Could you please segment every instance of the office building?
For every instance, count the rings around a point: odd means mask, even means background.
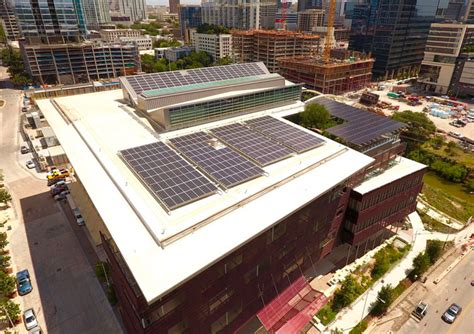
[[[146,12],[146,7],[145,0],[109,0],[109,5],[111,13],[111,17],[121,18],[122,22],[127,22],[126,18],[132,23],[138,21],[147,19]]]
[[[143,36],[143,35],[142,31],[135,29],[103,29],[99,31],[101,39],[105,41],[106,42],[114,42],[118,40],[118,39],[122,37],[131,38],[138,38]]]
[[[297,31],[297,27],[298,13],[294,12],[286,12],[283,19],[283,15],[280,9],[276,14],[275,19],[275,29],[280,30]]]
[[[325,11],[321,9],[310,9],[302,12],[298,12],[298,31],[309,33],[313,33],[316,31],[316,27],[323,27],[324,23]]]
[[[179,23],[181,35],[183,38],[187,35],[186,33],[187,29],[196,28],[202,24],[201,10],[201,6],[197,5],[179,5],[178,9]],[[185,38],[185,42],[190,42],[190,38]]]
[[[298,0],[297,6],[297,10],[298,12],[302,12],[311,9],[322,9],[323,7],[323,0]]]
[[[286,31],[264,30],[253,30],[249,31],[237,30],[231,30],[232,40],[232,45],[235,61],[240,63],[262,61],[272,73],[278,72],[278,67],[277,58],[284,57],[309,56],[318,52],[320,41],[320,37],[316,35],[311,35],[300,33]]]
[[[136,45],[105,44],[89,43],[82,43],[48,44],[34,44],[20,43],[20,47],[26,69],[34,81],[41,84],[68,84],[83,83],[101,79],[113,79],[123,75],[133,74],[140,71],[140,61]]]
[[[169,0],[169,13],[173,13],[177,14],[178,12],[178,8],[180,4],[180,0]]]
[[[260,28],[263,29],[274,29],[275,27],[275,22],[277,10],[277,1],[275,0],[261,0],[260,2],[259,15]]]
[[[78,42],[85,38],[87,34],[86,20],[82,1],[72,0],[57,0],[43,1],[15,0],[15,12],[21,33],[29,43],[55,43]],[[36,14],[41,12],[41,15]]]
[[[430,25],[444,19],[442,15],[447,9],[448,2],[442,2],[437,0],[417,1],[402,0],[395,3],[389,0],[372,0],[366,3],[366,15],[364,23],[357,21],[358,28],[354,29],[354,34],[350,40],[349,49],[365,52],[371,52],[376,60],[373,70],[375,78],[395,78],[402,75],[416,75],[419,71],[428,34]]]
[[[108,0],[83,0],[82,2],[83,4],[85,17],[88,30],[99,30],[102,24],[106,24],[111,22],[109,10],[109,4]]]
[[[21,36],[14,10],[14,5],[13,0],[0,0],[0,25],[2,25],[4,30],[5,36],[8,41],[13,41],[18,40]]]
[[[305,87],[327,94],[332,94],[337,95],[352,91],[356,91],[365,88],[370,84],[372,75],[372,68],[374,63],[374,59],[362,54],[345,52],[338,57],[333,57],[328,64],[319,56],[311,57],[307,56],[280,58],[278,59],[279,73],[288,80],[295,82],[304,83]]]
[[[137,46],[138,50],[139,51],[152,50],[153,48],[153,42],[152,38],[148,35],[142,35],[144,36],[136,37],[119,37],[117,41],[118,42],[122,44],[133,44]]]
[[[313,315],[304,312],[327,297],[309,285],[311,272],[322,267],[321,261],[337,247],[344,247],[342,262],[350,261],[386,239],[386,227],[400,224],[407,215],[415,210],[417,195],[421,188],[425,166],[397,156],[404,151],[397,135],[405,124],[323,98],[313,101],[325,105],[333,116],[344,119],[345,135],[336,127],[331,130],[345,140],[351,148],[296,125],[283,117],[302,112],[304,105],[299,99],[302,87],[268,71],[262,63],[248,63],[198,69],[121,77],[122,89],[83,95],[38,100],[37,104],[57,136],[79,180],[71,184],[71,195],[84,216],[91,238],[105,250],[110,270],[109,279],[114,287],[126,330],[130,333],[234,333],[257,314],[265,313],[270,321],[263,323],[268,332],[298,333]],[[274,301],[286,306],[284,312],[271,306]],[[369,129],[362,127],[367,123],[375,125]]]
[[[218,25],[222,25],[229,28],[234,28],[246,30],[260,27],[260,0],[215,0],[208,2],[202,3],[201,9],[202,17],[202,23],[205,23]]]
[[[221,58],[230,57],[232,53],[232,36],[229,34],[214,34],[198,33],[194,30],[191,34],[191,42],[196,52],[204,51],[211,56],[214,61],[216,61]]]
[[[472,94],[474,86],[474,80],[473,63],[471,60],[474,49],[474,30],[474,25],[451,23],[436,23],[431,25],[430,30],[425,49],[424,58],[420,70],[418,81],[426,91],[441,94]]]
[[[164,52],[164,58],[165,58],[170,61],[175,62],[180,59],[184,57],[189,56],[194,49],[193,47],[189,46],[183,46],[179,47],[167,48]]]

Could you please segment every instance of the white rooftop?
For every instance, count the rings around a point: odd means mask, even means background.
[[[383,186],[394,181],[398,179],[414,173],[427,167],[422,164],[412,160],[401,157],[399,157],[398,163],[387,169],[382,173],[371,178],[365,181],[359,186],[353,190],[361,194],[365,194]]]
[[[372,162],[371,158],[326,138],[325,145],[265,167],[266,175],[200,200],[167,213],[117,155],[120,150],[171,138],[177,136],[264,115],[272,114],[275,118],[289,109],[302,110],[305,104],[299,103],[282,108],[278,108],[159,135],[153,131],[147,121],[138,117],[133,110],[121,102],[123,97],[121,89],[102,92],[57,98],[53,100],[37,100],[38,105],[51,126],[115,242],[147,301],[151,303],[234,250],[252,238],[266,230],[293,212],[329,190]]]

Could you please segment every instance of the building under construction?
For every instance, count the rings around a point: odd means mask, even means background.
[[[350,91],[361,89],[367,86],[370,82],[372,75],[372,68],[375,60],[368,55],[340,50],[332,50],[330,60],[326,62],[319,56],[302,56],[278,58],[279,70],[280,74],[290,81],[300,83],[304,83],[307,88],[313,89],[321,92],[325,94],[341,94]]]
[[[238,30],[232,30],[231,32],[233,39],[233,50],[236,62],[242,63],[262,61],[271,72],[279,72],[277,58],[282,57],[289,57],[310,56],[317,53],[320,45],[320,37],[317,35],[312,35],[294,32],[270,30],[252,30],[248,31]]]

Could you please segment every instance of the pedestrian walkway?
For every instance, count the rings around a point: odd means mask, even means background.
[[[426,212],[426,214],[435,220],[447,226],[459,231],[460,230],[464,227],[464,224],[449,216],[437,210],[430,205],[422,199],[420,197],[417,203],[417,209],[423,212]]]
[[[393,287],[397,286],[402,280],[406,278],[407,274],[412,267],[413,260],[420,252],[424,251],[428,240],[454,241],[457,244],[464,242],[474,230],[474,223],[456,234],[445,234],[437,232],[432,232],[426,231],[420,217],[416,211],[407,216],[412,227],[412,247],[409,252],[394,269],[387,273],[368,290],[355,301],[350,307],[346,308],[338,314],[336,320],[329,324],[323,332],[328,333],[336,328],[343,331],[344,333],[348,333],[354,327],[364,318],[368,315],[370,309],[370,305],[376,301],[378,293],[383,286],[389,284]]]

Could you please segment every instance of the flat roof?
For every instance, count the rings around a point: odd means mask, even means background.
[[[315,98],[308,102],[310,104],[319,104],[325,106],[328,112],[333,116],[341,119],[346,122],[328,129],[326,131],[344,140],[345,142],[359,146],[363,146],[380,139],[384,135],[393,133],[407,126],[404,123],[392,120],[391,118],[380,115],[344,104],[322,96]]]
[[[167,213],[118,155],[118,151],[159,141],[167,142],[172,138],[266,115],[270,115],[295,127],[292,123],[278,117],[289,109],[302,110],[304,105],[300,102],[293,105],[250,114],[181,130],[159,134],[154,131],[145,119],[138,117],[130,107],[123,103],[121,90],[108,91],[37,101],[39,107],[55,132],[69,159],[137,283],[147,302],[151,303],[213,264],[256,236],[264,232],[296,210],[328,191],[371,163],[374,159],[323,137],[325,145],[264,167],[265,176],[252,180],[184,206]]]
[[[403,157],[399,157],[399,159],[394,165],[389,168],[385,170],[380,174],[372,177],[370,179],[366,180],[359,186],[353,190],[358,193],[363,195],[381,187],[403,177],[407,176],[423,169],[427,168],[427,166],[412,160]]]

